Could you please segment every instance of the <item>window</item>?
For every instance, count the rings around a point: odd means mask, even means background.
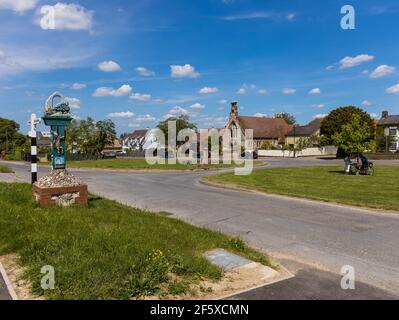
[[[389,150],[394,151],[398,150],[398,147],[396,142],[392,142],[391,144],[390,142],[389,149]]]
[[[397,136],[398,129],[396,128],[398,127],[391,127],[390,126],[389,131],[390,136]]]

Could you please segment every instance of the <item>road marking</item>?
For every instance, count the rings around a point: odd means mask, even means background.
[[[19,300],[17,295],[9,279],[3,266],[0,261],[0,272],[1,276],[2,276],[7,288],[9,294],[13,300]]]

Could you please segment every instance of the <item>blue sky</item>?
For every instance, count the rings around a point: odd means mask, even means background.
[[[163,117],[185,113],[202,128],[223,126],[229,113],[229,101],[238,100],[241,115],[271,115],[283,111],[295,114],[299,123],[303,124],[341,105],[356,105],[378,116],[382,110],[399,113],[399,69],[397,32],[399,28],[399,3],[394,0],[328,1],[307,0],[277,1],[225,0],[153,0],[139,1],[129,0],[103,1],[86,0],[63,2],[44,0],[0,0],[0,117],[12,118],[22,124],[22,130],[27,131],[26,122],[31,112],[41,115],[46,98],[54,91],[61,91],[71,102],[74,114],[81,119],[90,116],[99,119],[110,118],[115,121],[119,133],[155,126]],[[344,30],[340,27],[341,7],[349,3],[356,9],[356,30]],[[55,11],[55,30],[45,30],[40,23],[42,6],[51,6]]]

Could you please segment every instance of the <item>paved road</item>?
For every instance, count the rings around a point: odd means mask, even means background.
[[[4,279],[3,280],[1,273],[0,276],[0,301],[3,300],[12,300],[12,299],[8,292]]]
[[[194,224],[208,227],[239,236],[269,253],[295,273],[298,277],[274,286],[281,289],[273,292],[277,299],[276,292],[281,292],[281,298],[287,297],[287,293],[301,292],[305,298],[376,298],[399,298],[399,215],[297,199],[216,188],[203,185],[198,182],[199,177],[209,173],[125,173],[97,171],[80,171],[75,173],[88,183],[90,191],[136,207],[157,211],[166,211]],[[341,160],[286,159],[284,160],[269,160],[269,168],[278,167],[343,164]],[[343,265],[352,265],[355,269],[358,290],[343,293],[340,287],[340,270]],[[29,182],[28,166],[12,165],[18,176]],[[236,297],[266,298],[272,296],[271,289],[263,291],[260,288],[254,296],[242,295]],[[399,165],[399,162],[386,162],[390,164]],[[41,173],[46,173],[44,169],[40,169]],[[278,286],[285,286],[285,291]]]

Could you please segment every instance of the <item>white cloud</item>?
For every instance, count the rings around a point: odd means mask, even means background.
[[[328,116],[328,114],[317,114],[313,116],[313,119],[320,119],[324,118]]]
[[[366,62],[372,61],[374,58],[375,57],[367,54],[363,54],[353,57],[347,56],[340,61],[340,69],[345,69],[354,67]]]
[[[175,78],[196,78],[200,76],[201,75],[197,72],[196,72],[194,67],[189,64],[184,64],[186,65],[172,65],[170,66],[171,70],[171,76]]]
[[[79,99],[75,98],[65,97],[65,101],[68,102],[71,109],[80,109],[81,105],[81,101]]]
[[[399,94],[399,83],[386,89],[386,92],[389,94]]]
[[[364,100],[362,103],[363,106],[370,106],[373,104],[368,100]]]
[[[0,0],[0,10],[5,9],[12,10],[18,13],[21,13],[32,9],[35,8],[39,0]]]
[[[313,105],[312,106],[312,107],[317,108],[323,108],[326,106],[323,104],[315,104]]]
[[[254,12],[237,14],[226,16],[221,17],[222,20],[231,21],[243,20],[264,19],[268,19],[274,21],[281,21],[286,20],[291,21],[297,16],[293,13],[282,12],[268,11],[256,11]]]
[[[321,92],[320,88],[314,88],[310,90],[309,93],[310,94],[312,95],[321,94]]]
[[[132,123],[128,124],[128,127],[131,128],[139,128],[140,126],[140,124],[138,123]]]
[[[137,67],[136,70],[140,75],[148,77],[150,76],[154,76],[155,74],[156,73],[144,67]]]
[[[203,105],[199,103],[196,103],[192,105],[191,104],[190,108],[193,109],[201,110],[205,108],[205,105]]]
[[[94,97],[100,97],[109,96],[118,97],[125,96],[130,94],[132,90],[132,87],[129,85],[125,85],[127,84],[123,85],[118,89],[116,90],[110,87],[101,87],[97,89],[96,90],[93,94]]]
[[[106,61],[99,63],[98,66],[99,69],[104,72],[113,72],[121,70],[121,68],[119,64],[113,61]]]
[[[391,74],[395,72],[395,67],[390,66],[386,65],[380,65],[371,73],[370,78],[374,79],[386,76],[386,75]]]
[[[267,114],[259,113],[259,112],[255,114],[254,113],[254,117],[259,117],[260,118],[267,117]]]
[[[37,14],[39,18],[37,20],[39,25],[44,29],[49,29],[43,25],[40,20],[42,19],[46,19],[46,14],[47,16],[50,9],[54,12],[54,23],[55,21],[54,29],[59,30],[69,30],[73,31],[84,30],[91,30],[93,23],[93,18],[94,12],[88,10],[82,6],[78,4],[72,3],[68,4],[60,2],[52,6],[46,5],[41,7]]]
[[[20,47],[3,47],[4,52],[0,50],[0,78],[7,75],[30,71],[41,71],[56,70],[74,67],[81,66],[83,61],[88,61],[92,57],[92,53],[81,47],[76,48],[71,46],[68,43],[61,47],[52,47],[49,45],[27,45],[23,51]]]
[[[288,95],[295,94],[297,90],[293,88],[283,88],[282,91],[282,93]]]
[[[151,122],[156,120],[156,118],[149,114],[145,114],[147,115],[142,115],[138,116],[136,120],[134,121],[139,123],[146,122]]]
[[[364,75],[365,75],[369,74],[369,70],[365,69],[367,70],[364,70],[360,73]]]
[[[265,95],[269,92],[265,89],[259,89],[258,92],[260,94]]]
[[[227,104],[228,101],[226,99],[222,99],[221,101],[220,99],[218,103],[222,105]]]
[[[113,118],[132,118],[134,115],[134,113],[130,111],[125,111],[127,112],[118,112],[110,113],[109,112],[108,117]]]
[[[374,112],[375,113],[371,113],[370,116],[374,119],[379,119],[380,115]]]
[[[237,92],[237,94],[245,94],[247,91],[246,86],[245,88],[244,86],[240,88]]]
[[[71,88],[74,90],[80,90],[86,88],[86,84],[77,83],[73,83],[75,84],[72,84]]]
[[[176,106],[172,108],[169,112],[169,114],[174,115],[189,115],[190,112],[187,110],[179,106]]]
[[[135,94],[132,94],[129,98],[129,99],[136,100],[144,102],[147,102],[151,100],[151,95],[147,94],[133,93]]]
[[[329,71],[335,68],[334,67],[333,65],[330,65],[326,67],[326,70]]]
[[[219,91],[218,88],[214,87],[205,87],[201,89],[200,89],[199,93],[204,94],[208,94],[215,93]]]

